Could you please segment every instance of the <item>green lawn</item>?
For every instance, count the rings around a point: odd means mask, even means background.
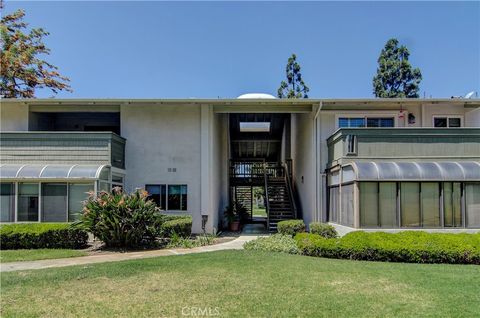
[[[265,208],[261,208],[254,206],[253,209],[253,216],[267,217],[266,210]]]
[[[47,259],[64,258],[72,257],[83,256],[87,255],[87,253],[82,251],[66,249],[21,249],[17,250],[0,250],[0,261],[1,263],[21,261],[27,261]]]
[[[223,251],[206,253],[91,265],[33,271],[5,273],[1,275],[2,296],[1,301],[1,317],[36,317],[40,316],[59,317],[89,316],[94,317],[130,316],[147,317],[176,317],[193,308],[209,308],[212,313],[218,312],[220,317],[290,317],[337,316],[350,317],[437,316],[475,317],[480,311],[480,266],[466,265],[435,265],[365,262],[316,258],[303,256],[247,251]]]

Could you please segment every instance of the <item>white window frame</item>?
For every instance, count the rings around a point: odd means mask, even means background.
[[[432,127],[435,128],[460,128],[464,127],[464,116],[462,115],[432,115]],[[435,127],[435,119],[437,118],[446,118],[447,120],[447,127]],[[460,127],[450,127],[449,124],[449,119],[452,118],[456,118],[460,119]]]
[[[335,125],[336,129],[339,129],[339,119],[342,118],[363,118],[367,121],[367,118],[385,118],[385,117],[394,119],[394,127],[398,127],[398,114],[397,112],[379,113],[369,113],[365,114],[364,112],[360,113],[361,112],[355,113],[351,113],[335,114]],[[373,128],[371,127],[361,127],[364,128]]]

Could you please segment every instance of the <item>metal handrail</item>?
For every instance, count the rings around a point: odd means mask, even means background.
[[[265,192],[265,197],[266,203],[265,203],[267,218],[267,229],[271,228],[270,227],[269,222],[270,222],[270,218],[269,209],[270,211],[268,192],[268,185],[266,169],[264,169],[264,174]],[[264,161],[264,168],[266,168],[266,164]]]
[[[297,210],[294,197],[293,194],[293,184],[291,179],[290,178],[290,172],[287,164],[286,163],[282,163],[283,167],[284,165],[285,172],[285,176],[287,185],[289,189],[289,194],[293,209],[295,220],[297,217]]]

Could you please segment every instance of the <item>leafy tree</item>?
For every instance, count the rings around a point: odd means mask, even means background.
[[[405,45],[399,46],[399,41],[394,38],[388,40],[378,59],[378,64],[377,73],[373,79],[373,87],[375,96],[382,98],[418,98],[419,85],[422,78],[421,72],[419,68],[413,68],[409,62],[409,50]]]
[[[50,51],[43,42],[43,37],[50,34],[41,28],[36,28],[26,31],[28,24],[23,21],[25,14],[24,10],[18,10],[13,13],[3,16],[0,21],[0,36],[1,40],[0,65],[0,72],[1,76],[0,87],[0,95],[5,98],[35,98],[35,89],[42,88],[48,88],[56,94],[61,90],[72,91],[67,83],[69,79],[59,74],[57,67],[49,63],[41,58],[42,55],[48,55]]]
[[[292,54],[287,63],[286,68],[286,75],[287,81],[282,81],[279,88],[278,87],[277,96],[280,98],[308,98],[309,89],[303,80],[301,72],[301,66],[297,63],[295,54]]]

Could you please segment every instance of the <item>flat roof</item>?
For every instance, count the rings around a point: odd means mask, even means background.
[[[36,99],[12,99],[1,99],[0,103],[20,103],[28,105],[43,106],[91,106],[95,105],[108,106],[133,105],[210,105],[226,107],[233,106],[245,106],[264,105],[272,107],[276,106],[283,107],[297,105],[307,107],[322,106],[322,110],[349,109],[354,109],[363,106],[370,108],[394,108],[411,105],[461,105],[467,108],[475,108],[480,107],[480,99],[444,98],[363,98],[341,99],[239,99],[235,98],[227,99],[208,99],[196,98],[174,99],[137,99],[83,98],[79,99],[75,98],[69,99],[46,98]]]

